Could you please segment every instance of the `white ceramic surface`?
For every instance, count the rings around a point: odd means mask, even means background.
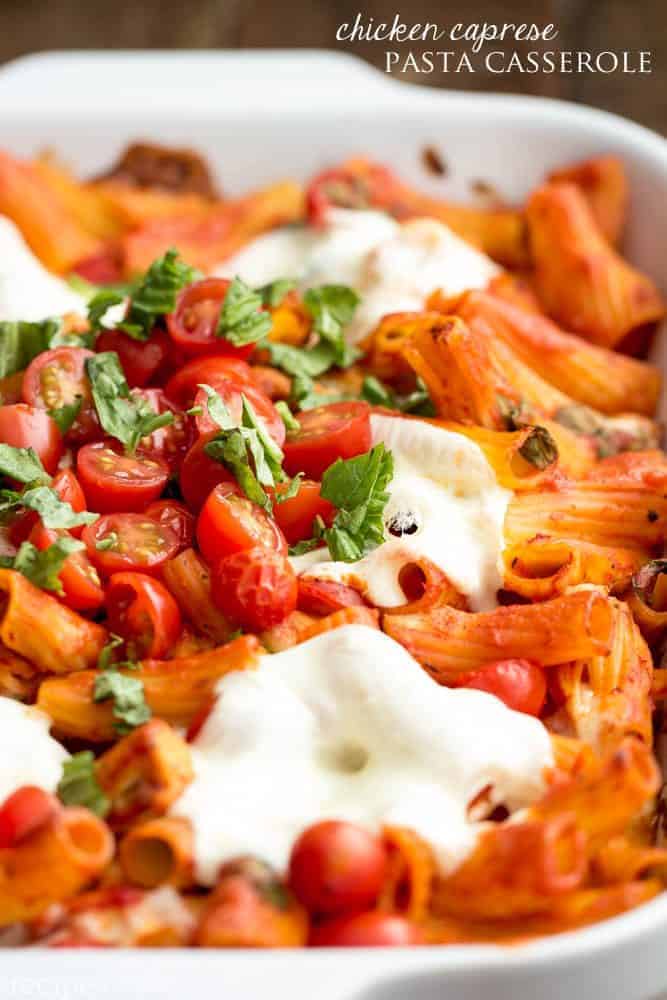
[[[633,203],[626,252],[667,290],[667,143],[656,135],[615,116],[573,105],[534,98],[457,94],[398,84],[349,56],[303,51],[236,53],[57,53],[27,57],[0,70],[0,146],[22,155],[50,146],[83,172],[101,169],[130,140],[138,137],[192,145],[208,155],[225,189],[234,192],[284,176],[302,177],[345,156],[361,152],[392,163],[400,173],[435,192],[470,198],[470,180],[488,180],[508,198],[519,198],[554,166],[603,151],[622,155],[629,169]],[[667,989],[667,895],[634,912],[581,931],[507,949],[484,947],[285,953],[190,951],[5,951],[2,956],[1,997],[110,1000],[132,997],[205,1000],[311,1000],[560,1000],[648,1000]],[[445,180],[426,174],[420,156],[425,144],[438,148],[450,168]]]

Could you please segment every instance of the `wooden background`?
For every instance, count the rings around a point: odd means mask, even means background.
[[[402,5],[396,0],[239,0],[11,0],[0,0],[0,61],[42,49],[85,48],[208,48],[316,47],[348,49],[377,64],[383,64],[385,46],[379,43],[342,44],[335,41],[336,26],[353,18],[358,10],[378,21],[390,19],[398,9],[406,22],[520,22],[555,23],[559,30],[556,48],[591,50],[652,50],[652,75],[529,75],[514,73],[500,76],[439,74],[430,76],[405,73],[403,77],[429,85],[466,89],[535,93],[588,103],[626,115],[665,134],[667,130],[667,0],[468,0],[411,0]]]

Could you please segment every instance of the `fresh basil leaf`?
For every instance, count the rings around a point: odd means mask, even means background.
[[[89,750],[85,750],[74,754],[63,762],[63,773],[57,788],[57,794],[63,804],[67,806],[78,806],[85,807],[98,816],[102,818],[108,814],[111,804],[109,799],[102,790],[96,775],[94,754]]]
[[[336,351],[327,341],[322,341],[311,348],[301,348],[285,344],[269,342],[266,346],[272,364],[293,376],[315,378],[324,373],[336,364]]]
[[[0,442],[0,475],[5,476],[22,483],[48,483],[52,480],[44,468],[36,452],[31,448],[18,448]]]
[[[118,537],[117,533],[112,531],[108,533],[105,537],[98,541],[95,545],[96,550],[101,551],[106,551],[115,547],[118,543]]]
[[[218,425],[221,430],[229,430],[233,429],[237,426],[234,421],[228,408],[218,393],[209,385],[201,382],[198,386],[204,391],[207,397],[207,408],[211,417]]]
[[[281,449],[268,432],[264,424],[258,417],[248,398],[242,392],[242,426],[255,433],[246,435],[249,440],[256,438],[263,453],[265,463],[269,470],[270,480],[265,481],[265,485],[274,485],[287,479],[281,467],[285,458]],[[265,480],[258,473],[261,483]]]
[[[366,376],[363,381],[361,393],[362,398],[372,405],[379,405],[391,408],[395,408],[395,397],[394,393],[374,376]]]
[[[56,423],[62,435],[64,435],[68,432],[78,417],[82,403],[82,396],[77,396],[73,402],[48,411],[50,415]]]
[[[18,551],[11,561],[11,568],[23,575],[36,586],[42,589],[62,595],[63,589],[59,576],[63,564],[69,555],[84,548],[83,543],[67,535],[59,538],[44,550],[39,549],[28,541],[23,542]]]
[[[38,513],[45,527],[52,529],[65,529],[90,524],[97,520],[99,515],[93,512],[75,512],[69,503],[60,499],[55,490],[45,486],[39,486],[28,490],[19,495],[19,504]]]
[[[320,515],[316,515],[313,521],[312,530],[312,538],[303,540],[289,547],[289,555],[294,556],[305,554],[322,546],[326,526]]]
[[[324,285],[307,290],[304,296],[304,304],[313,317],[313,329],[322,339],[334,348],[336,363],[341,367],[347,367],[359,357],[361,352],[346,342],[344,333],[345,328],[351,321],[361,299],[355,291],[346,285]]]
[[[217,337],[223,338],[238,347],[256,343],[265,338],[272,326],[271,314],[262,310],[262,296],[237,277],[231,283],[223,301],[216,333]]]
[[[117,327],[134,339],[144,341],[148,339],[157,320],[175,310],[177,298],[180,291],[200,277],[200,273],[179,259],[178,250],[171,248],[163,256],[152,263],[145,276],[136,286],[131,296],[129,306],[125,317]]]
[[[256,289],[257,294],[261,297],[262,303],[265,307],[272,308],[278,308],[288,293],[296,287],[296,282],[292,279],[277,279]]]
[[[212,459],[223,464],[233,473],[245,495],[267,511],[271,506],[270,500],[249,464],[247,441],[240,428],[232,430],[221,431],[216,437],[205,445],[204,450]]]
[[[422,380],[418,378],[415,390],[407,395],[398,395],[374,376],[366,376],[362,384],[361,397],[372,405],[384,406],[401,412],[414,414],[426,417],[435,416],[435,409],[427,389]]]
[[[115,291],[107,289],[103,289],[96,293],[88,304],[88,320],[91,330],[96,334],[105,328],[102,321],[108,310],[113,307],[119,305],[125,300],[125,296]]]
[[[121,636],[111,633],[109,641],[102,649],[99,655],[97,664],[98,670],[105,670],[114,669],[113,661],[115,657],[115,652],[119,647],[123,645],[124,641]]]
[[[298,420],[294,416],[289,408],[288,404],[283,400],[279,400],[274,404],[276,409],[281,417],[287,431],[298,431],[300,427]]]
[[[52,318],[39,322],[15,321],[6,321],[0,322],[0,379],[25,369],[32,360],[41,353],[51,347],[51,340],[58,332],[62,325],[59,319]]]
[[[275,503],[280,504],[298,495],[301,483],[304,477],[304,473],[300,472],[291,479],[286,489],[276,493],[274,499],[275,499]]]
[[[102,352],[86,360],[86,369],[91,385],[92,394],[100,424],[107,434],[119,440],[129,453],[134,453],[141,440],[158,429],[173,423],[174,415],[169,411],[158,415],[147,400],[131,394],[116,352]]]
[[[145,700],[144,686],[141,679],[127,676],[114,669],[104,671],[96,677],[93,692],[93,701],[97,703],[109,700],[113,701],[114,728],[119,734],[124,735],[151,719],[152,713]]]
[[[347,562],[357,561],[368,551],[384,542],[383,513],[389,497],[387,487],[393,476],[393,456],[381,442],[366,453],[347,460],[339,459],[324,472],[320,495],[339,509],[332,527],[325,530],[324,537],[334,559]]]

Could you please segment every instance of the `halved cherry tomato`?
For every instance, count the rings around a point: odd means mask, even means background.
[[[125,571],[155,572],[169,559],[174,557],[180,548],[178,538],[170,528],[149,518],[145,514],[131,513],[106,514],[84,529],[82,538],[90,558],[100,572],[107,576]]]
[[[243,495],[235,484],[222,483],[214,488],[208,496],[197,521],[196,534],[199,547],[205,560],[211,565],[223,557],[242,550],[259,546],[283,554],[287,554],[287,543],[277,523],[263,509]]]
[[[131,572],[122,572],[111,576],[106,592],[106,601],[109,629],[125,639],[126,654],[132,659],[153,658],[158,659],[163,658],[177,641],[181,632],[181,614],[177,603],[164,585],[146,574]]]
[[[361,594],[353,587],[334,581],[319,579],[309,576],[303,576],[298,578],[298,599],[297,606],[300,611],[317,617],[331,614],[348,607],[365,605],[366,602]]]
[[[58,472],[51,483],[51,487],[63,501],[68,503],[77,514],[87,509],[84,493],[73,471],[68,468]],[[35,511],[25,510],[11,524],[9,529],[11,542],[18,547],[21,543],[27,539],[32,529],[39,520],[39,516]],[[77,537],[82,533],[83,526],[69,529],[69,533]]]
[[[266,430],[281,448],[285,440],[285,426],[283,421],[271,400],[252,384],[240,384],[225,378],[211,385],[222,399],[235,423],[240,424],[242,412],[242,395],[246,398],[256,414],[264,424]],[[208,397],[204,389],[199,389],[195,398],[195,406],[201,410],[195,417],[199,434],[208,434],[219,431],[219,426],[210,414],[208,407]]]
[[[366,912],[337,918],[317,925],[312,929],[309,944],[314,947],[401,947],[424,944],[423,936],[418,927],[402,916],[382,912],[377,909]]]
[[[312,480],[305,479],[300,482],[298,493],[294,496],[273,505],[274,516],[289,544],[294,544],[299,541],[308,539],[312,536],[314,519],[318,516],[322,518],[326,525],[330,525],[336,514],[336,509],[331,503],[320,496],[320,483]],[[278,496],[288,488],[287,484],[279,484],[274,491]]]
[[[456,686],[484,691],[494,694],[510,708],[531,715],[538,716],[545,702],[547,687],[544,670],[537,663],[527,659],[518,658],[495,661],[487,664],[478,669],[466,672],[457,678]]]
[[[186,548],[191,547],[194,538],[195,522],[193,514],[180,502],[168,499],[154,502],[145,509],[146,516],[170,528],[179,539],[179,551]]]
[[[106,249],[98,253],[79,261],[73,268],[73,272],[93,284],[102,285],[116,283],[122,281],[122,273],[120,257],[116,250]]]
[[[205,451],[205,446],[215,435],[201,436],[185,455],[179,474],[179,482],[182,495],[187,505],[194,513],[198,513],[214,487],[223,482],[233,484],[237,483],[234,476],[225,466],[211,458]]]
[[[331,404],[300,412],[297,417],[300,427],[298,431],[289,433],[284,444],[285,468],[290,475],[295,475],[302,470],[310,479],[321,479],[324,472],[338,458],[346,459],[367,452],[371,446],[370,408],[366,402],[352,401]]]
[[[400,185],[395,175],[383,165],[368,163],[356,170],[348,166],[332,168],[323,171],[313,178],[306,192],[307,209],[310,222],[314,225],[324,225],[331,207],[359,209],[382,208],[390,211],[399,200]]]
[[[74,403],[78,396],[81,400],[81,406],[76,419],[66,434],[67,440],[78,444],[99,435],[99,424],[93,402],[90,385],[85,369],[86,360],[93,356],[93,352],[80,347],[60,347],[42,353],[35,357],[26,370],[23,383],[23,397],[26,403],[44,409],[50,410]]]
[[[170,356],[171,343],[165,332],[156,329],[147,341],[138,341],[119,330],[104,330],[97,339],[96,348],[97,352],[113,351],[117,353],[129,387],[142,387],[155,378],[164,370]]]
[[[149,436],[142,439],[137,452],[166,463],[171,473],[176,474],[180,468],[186,453],[192,445],[196,436],[194,423],[189,416],[176,408],[160,388],[145,388],[135,391],[134,397],[145,399],[157,414],[171,412],[175,415],[172,423],[156,430]]]
[[[388,861],[386,848],[379,837],[352,823],[331,820],[317,823],[305,830],[294,844],[290,857],[288,881],[291,889],[303,905],[313,914],[332,915],[368,908],[375,902],[387,874]]]
[[[23,403],[0,406],[0,442],[19,448],[33,448],[41,460],[44,467],[49,474],[54,474],[63,451],[62,437],[56,423],[43,409],[27,405]]]
[[[61,808],[57,798],[38,787],[30,785],[24,785],[11,794],[0,807],[0,848],[9,848],[22,841],[49,823]]]
[[[126,455],[114,441],[102,441],[84,445],[77,454],[77,472],[90,509],[103,513],[123,511],[140,511],[160,496],[168,480],[169,472],[167,464],[159,458],[153,458],[139,452],[134,455]]]
[[[187,287],[179,294],[175,311],[167,316],[167,325],[170,336],[176,345],[188,355],[195,356],[206,354],[221,354],[243,359],[251,354],[255,345],[251,344],[237,348],[224,338],[216,335],[222,306],[231,282],[222,278],[206,278]]]
[[[295,609],[297,596],[296,576],[286,556],[279,552],[257,547],[236,552],[220,560],[212,571],[212,598],[216,604],[233,623],[248,631],[259,632],[277,625]]]
[[[104,594],[97,571],[84,551],[78,551],[69,555],[64,561],[58,576],[63,588],[62,601],[69,607],[77,611],[93,611],[99,609],[104,602]],[[44,550],[56,541],[59,536],[66,535],[68,532],[45,528],[41,521],[33,527],[29,539],[39,550]]]
[[[191,359],[170,378],[165,387],[166,396],[184,410],[191,407],[200,384],[205,383],[215,387],[217,382],[226,379],[243,384],[254,384],[250,366],[245,362],[237,358],[223,357],[217,355]]]

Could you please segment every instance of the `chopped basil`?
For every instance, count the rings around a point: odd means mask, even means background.
[[[387,487],[393,476],[393,456],[381,442],[366,453],[347,460],[339,459],[324,472],[320,495],[339,509],[332,526],[324,531],[324,538],[334,559],[347,562],[357,561],[368,551],[384,542],[383,513],[389,497]]]
[[[64,594],[59,574],[65,561],[69,555],[84,548],[83,543],[66,535],[58,538],[49,546],[42,551],[28,541],[24,541],[14,557],[0,557],[0,565],[5,568],[9,568],[21,573],[37,587],[60,595]]]
[[[231,282],[224,299],[221,309],[216,336],[225,339],[235,346],[239,347],[255,343],[263,339],[271,329],[272,323],[270,314],[262,309],[263,303],[262,295],[251,288],[238,277]]]
[[[93,399],[100,423],[106,433],[120,441],[128,453],[134,453],[141,440],[158,429],[173,423],[174,415],[169,411],[157,415],[148,401],[136,395],[131,394],[116,352],[103,352],[87,359],[86,369],[91,385]]]
[[[87,808],[98,816],[103,818],[108,814],[110,807],[110,801],[103,791],[98,781],[95,769],[95,759],[93,753],[87,749],[74,754],[63,762],[63,773],[57,788],[58,796],[65,806],[81,806]]]

